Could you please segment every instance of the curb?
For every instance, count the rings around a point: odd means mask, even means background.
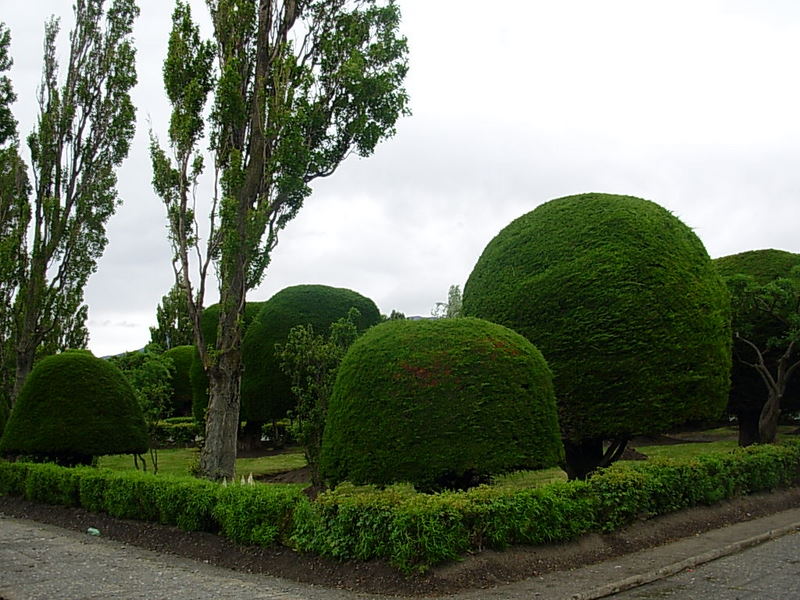
[[[618,581],[603,585],[587,592],[578,593],[569,596],[569,600],[597,600],[624,591],[639,587],[676,574],[688,568],[692,568],[764,543],[796,531],[800,530],[800,521],[715,549],[708,551],[645,573],[628,577]]]

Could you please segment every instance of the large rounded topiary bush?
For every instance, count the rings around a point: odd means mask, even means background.
[[[209,400],[208,388],[209,384],[208,378],[201,364],[199,352],[195,349],[190,370],[190,380],[192,391],[192,414],[197,422],[201,423],[205,421],[205,414]],[[220,307],[218,303],[205,308],[201,314],[200,325],[207,346],[215,347],[217,339]],[[263,302],[246,302],[243,320],[243,328],[245,333],[263,305]]]
[[[731,373],[731,387],[728,408],[729,413],[736,415],[739,427],[739,445],[748,445],[761,441],[759,434],[759,419],[768,395],[768,390],[758,372],[744,362],[756,362],[757,358],[750,346],[741,339],[734,339],[734,358]],[[738,275],[748,276],[755,284],[766,285],[780,278],[790,277],[794,268],[800,266],[800,254],[774,249],[764,249],[744,252],[715,259],[714,263],[722,276],[727,280]],[[777,373],[777,363],[785,348],[769,347],[768,340],[782,333],[786,327],[784,323],[759,311],[737,311],[733,319],[734,330],[742,333],[750,341],[761,349],[764,360],[773,373]],[[781,404],[782,410],[796,410],[800,404],[800,377],[796,374],[789,379]]]
[[[511,470],[551,467],[559,462],[562,457],[551,374],[540,352],[522,336],[504,327],[476,318],[427,321],[389,321],[371,329],[354,343],[341,363],[329,405],[320,462],[322,477],[332,483],[343,481],[383,484],[402,481],[412,482],[422,489],[458,484]]]
[[[100,359],[85,351],[67,351],[38,361],[27,379],[13,408],[0,443],[0,452],[27,456],[67,464],[88,463],[93,456],[145,452],[149,446],[146,425],[132,388],[120,370],[106,360]]]
[[[163,356],[171,360],[173,365],[171,382],[172,390],[170,405],[167,411],[169,416],[192,416],[192,390],[190,373],[196,350],[193,345],[183,345],[174,347],[164,352]]]
[[[283,289],[266,301],[244,337],[242,355],[244,371],[242,381],[242,418],[249,421],[264,422],[282,418],[295,404],[289,379],[280,368],[280,363],[275,354],[275,345],[285,343],[289,332],[293,327],[311,325],[316,334],[327,335],[330,325],[341,318],[346,317],[350,308],[355,308],[361,313],[355,324],[361,332],[380,321],[380,313],[372,300],[352,290],[321,285],[298,285]]]
[[[628,196],[587,194],[551,200],[512,222],[488,244],[464,287],[463,314],[501,323],[524,335],[541,350],[553,371],[569,475],[581,478],[611,456],[603,454],[603,440],[614,439],[620,449],[628,436],[661,432],[681,423],[720,417],[727,399],[731,357],[730,302],[726,288],[698,237],[674,215],[652,202]]]

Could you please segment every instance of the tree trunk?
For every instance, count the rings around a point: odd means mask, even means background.
[[[759,433],[759,424],[760,412],[756,411],[744,411],[736,414],[738,423],[738,428],[739,434],[738,443],[740,447],[744,447],[760,443],[761,439]]]
[[[565,457],[564,469],[570,480],[585,480],[589,474],[598,468],[603,459],[603,446],[602,439],[587,439],[576,443],[564,439]]]
[[[771,389],[767,401],[761,411],[758,423],[758,430],[760,439],[760,443],[769,444],[775,443],[777,435],[778,423],[781,411],[780,406],[783,395]]]
[[[205,442],[200,457],[200,470],[204,478],[214,480],[228,479],[232,481],[235,476],[235,465],[239,422],[240,402],[239,386],[240,382],[240,357],[237,351],[229,351],[219,355],[217,362],[209,371],[209,404],[207,409]]]
[[[18,347],[16,354],[16,371],[13,392],[10,401],[10,406],[12,409],[16,401],[28,376],[32,369],[35,357],[35,347],[26,346],[22,348]]]

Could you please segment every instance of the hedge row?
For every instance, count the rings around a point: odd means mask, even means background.
[[[160,421],[156,424],[153,432],[154,440],[159,447],[188,447],[197,445],[196,438],[202,431],[200,426],[190,417],[176,422],[171,422],[167,420]]]
[[[280,542],[297,550],[343,559],[384,559],[404,571],[423,570],[429,566],[484,547],[502,548],[511,544],[535,544],[566,541],[589,532],[608,532],[638,520],[698,505],[709,505],[727,498],[788,486],[800,482],[800,440],[777,445],[763,445],[686,460],[655,460],[639,463],[618,463],[584,481],[561,482],[519,492],[483,486],[466,492],[449,492],[432,495],[417,494],[410,485],[397,485],[381,490],[344,484],[310,502],[296,487],[259,485],[225,487],[199,480],[176,479],[139,473],[119,473],[89,468],[68,469],[50,465],[0,462],[0,494],[21,495],[34,501],[83,507],[120,517],[151,520],[191,530],[215,531],[239,543],[267,545]]]
[[[303,496],[300,486],[276,485],[221,485],[207,481],[135,472],[117,472],[89,467],[65,468],[50,464],[0,462],[0,494],[22,496],[28,500],[50,504],[81,507],[94,512],[103,512],[118,518],[142,520],[176,526],[187,531],[204,531],[220,534],[238,543],[264,545],[288,543],[291,532],[294,507]]]

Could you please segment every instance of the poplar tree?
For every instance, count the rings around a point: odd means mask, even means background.
[[[168,134],[170,155],[154,138],[151,147],[155,189],[166,205],[177,281],[182,281],[198,350],[210,384],[204,448],[201,453],[200,473],[209,479],[233,476],[240,402],[242,321],[246,292],[261,283],[280,231],[299,211],[314,179],[330,176],[349,154],[370,155],[379,141],[394,134],[396,120],[408,110],[403,82],[407,69],[407,40],[398,34],[400,15],[394,0],[206,0],[214,28],[214,41],[202,41],[186,2],[177,1],[164,71],[165,88],[173,110]],[[201,249],[194,207],[194,191],[203,167],[201,144],[206,100],[213,89],[209,138],[214,172],[207,244]],[[199,323],[209,267],[213,265],[219,282],[220,310],[216,345],[207,348]]]
[[[15,361],[15,379],[12,400],[17,396],[37,356],[68,347],[84,347],[88,337],[85,325],[88,309],[83,303],[84,288],[107,244],[105,225],[119,204],[116,169],[127,155],[135,126],[135,111],[128,91],[136,84],[135,51],[131,35],[134,20],[139,11],[134,0],[76,0],[74,5],[75,25],[69,37],[69,52],[63,77],[57,60],[56,41],[59,31],[59,19],[51,18],[45,25],[43,68],[38,97],[38,121],[28,137],[32,173],[30,223],[24,223],[23,210],[14,236],[22,232],[19,256],[11,261],[16,275],[12,280],[11,336]]]
[[[0,75],[0,433],[2,431],[9,412],[15,377],[14,365],[13,318],[11,307],[24,263],[26,241],[25,234],[30,220],[29,189],[25,166],[19,155],[17,123],[11,111],[11,105],[16,99],[11,80],[7,75]],[[6,72],[13,65],[9,50],[11,41],[10,32],[4,24],[0,23],[0,73]]]

